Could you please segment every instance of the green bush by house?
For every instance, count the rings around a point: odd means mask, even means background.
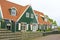
[[[60,30],[60,27],[58,27],[58,30]]]

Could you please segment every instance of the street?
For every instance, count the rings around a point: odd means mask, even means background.
[[[46,36],[33,39],[34,40],[60,40],[60,34],[52,34],[54,35],[50,35]]]

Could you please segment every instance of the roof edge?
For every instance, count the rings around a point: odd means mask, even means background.
[[[18,22],[18,21],[23,15],[30,6],[29,4],[22,14],[17,20],[16,22]]]
[[[32,10],[33,12],[37,21],[38,25],[39,23],[37,18],[36,18],[36,14],[32,8]]]
[[[0,8],[2,17],[3,18],[2,8],[0,4]]]

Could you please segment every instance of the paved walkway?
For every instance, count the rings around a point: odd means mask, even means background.
[[[34,40],[60,40],[60,34],[53,34],[55,35],[50,35],[46,36],[33,39]]]

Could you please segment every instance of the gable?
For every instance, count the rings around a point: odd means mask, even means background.
[[[12,20],[16,22],[17,20],[22,14],[28,6],[27,4],[27,6],[23,6],[16,4],[6,1],[0,1],[2,9],[3,14],[3,18],[6,19]],[[11,16],[9,10],[11,8],[14,7],[17,9],[17,13],[16,16]]]
[[[22,22],[33,23],[37,23],[37,21],[33,11],[31,5],[26,11],[18,22]],[[29,14],[29,17],[25,15],[28,14]]]

